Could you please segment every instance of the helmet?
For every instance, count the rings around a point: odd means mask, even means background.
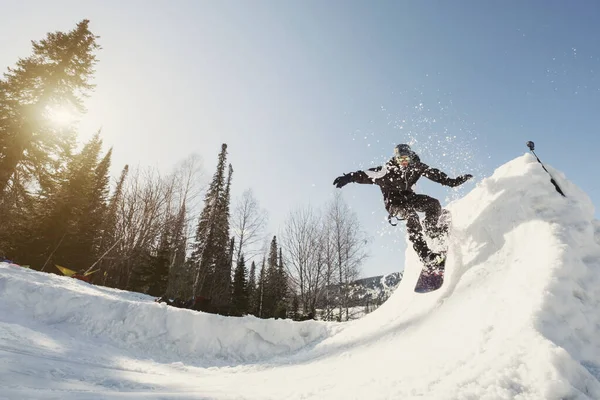
[[[395,156],[405,155],[409,155],[409,156],[413,154],[413,152],[408,144],[400,144],[395,147],[394,152]]]
[[[411,149],[409,145],[405,144],[398,144],[394,149],[394,157],[398,164],[405,166],[410,162],[415,161],[416,155]]]

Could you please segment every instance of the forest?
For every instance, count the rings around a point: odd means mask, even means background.
[[[148,294],[168,304],[231,316],[254,315],[261,318],[290,318],[298,320],[314,317],[317,304],[324,305],[326,319],[348,315],[350,284],[360,277],[361,266],[367,256],[368,239],[354,214],[339,194],[318,208],[307,206],[292,210],[280,226],[278,236],[268,231],[268,212],[261,207],[252,188],[245,188],[239,197],[232,199],[232,188],[235,183],[235,163],[228,159],[228,145],[224,142],[220,149],[201,149],[218,155],[217,165],[205,172],[197,154],[187,155],[168,172],[148,167],[112,166],[112,147],[104,142],[100,129],[87,141],[80,143],[77,123],[65,117],[86,113],[85,100],[95,92],[93,80],[101,38],[90,31],[90,21],[82,20],[69,32],[49,32],[44,38],[32,41],[31,54],[7,68],[0,81],[0,258],[42,272],[62,274],[60,269],[75,272],[91,284]]]

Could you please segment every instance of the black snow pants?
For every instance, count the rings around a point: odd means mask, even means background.
[[[437,226],[442,210],[440,202],[436,199],[426,195],[411,193],[405,193],[391,202],[387,209],[390,215],[406,221],[407,231],[411,242],[415,251],[423,263],[427,263],[430,260],[432,252],[429,248],[423,236],[422,227],[417,212],[421,212],[425,213],[424,222],[425,229],[429,237],[435,238],[443,234],[447,231],[447,226]]]

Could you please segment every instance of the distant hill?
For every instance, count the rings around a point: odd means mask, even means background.
[[[386,301],[394,291],[396,289],[402,278],[402,272],[395,272],[387,275],[382,275],[360,279],[353,282],[350,290],[351,306],[365,306],[375,304],[379,305]]]
[[[398,286],[402,278],[402,272],[394,272],[394,273],[358,279],[350,284],[349,297],[349,319],[356,319],[361,317],[377,308],[387,300]],[[330,317],[326,318],[325,313],[326,305],[325,301],[329,300],[331,304],[339,304],[337,298],[340,294],[340,285],[330,285],[325,290],[325,292],[317,306],[317,315],[320,319],[333,319],[340,312],[336,310],[331,311]]]

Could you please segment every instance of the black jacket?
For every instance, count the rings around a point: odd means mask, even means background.
[[[365,184],[375,184],[379,186],[383,195],[386,207],[387,209],[391,204],[400,205],[406,197],[414,193],[412,188],[420,178],[424,176],[433,181],[449,187],[459,186],[473,176],[469,175],[462,175],[455,178],[450,178],[443,172],[435,168],[434,169],[417,159],[404,168],[398,165],[394,159],[389,160],[385,165],[369,169],[365,171],[358,171],[347,174],[339,178],[333,183],[340,187],[350,182]]]

